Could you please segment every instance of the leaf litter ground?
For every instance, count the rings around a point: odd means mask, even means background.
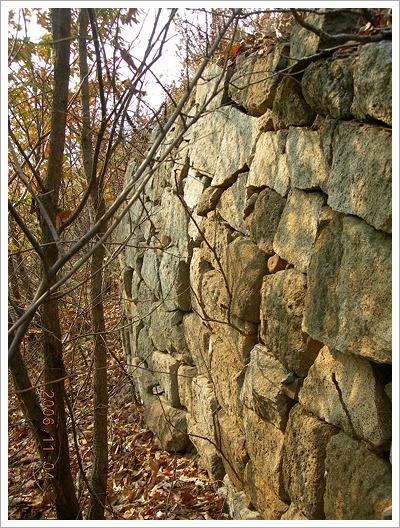
[[[109,373],[109,458],[108,493],[105,516],[107,520],[226,520],[231,518],[225,513],[223,500],[216,494],[216,486],[198,466],[195,455],[185,455],[163,451],[158,440],[143,424],[143,406],[138,401],[129,374],[121,368],[123,364],[123,356],[117,332],[111,332],[106,336],[110,352],[108,365]],[[9,382],[9,519],[55,519],[55,511],[48,479],[44,479],[44,473],[30,432],[23,416],[11,380]],[[93,429],[92,414],[91,377],[87,375],[90,358],[89,339],[82,338],[65,345],[66,365],[72,364],[74,373],[66,387],[73,409],[79,448],[86,475],[90,477]],[[89,499],[83,476],[79,470],[76,451],[71,449],[71,466],[79,495],[80,506],[84,512]],[[118,302],[111,301],[107,307],[108,319],[118,320]],[[26,342],[24,350],[32,366],[32,358],[41,356],[32,352],[33,346],[39,347],[36,335],[35,345]],[[42,381],[40,374],[42,366],[35,363],[32,378],[37,384]]]

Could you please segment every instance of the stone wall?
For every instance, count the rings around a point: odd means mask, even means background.
[[[145,419],[165,449],[181,451],[195,445],[203,466],[220,487],[232,516],[238,519],[383,519],[391,509],[391,41],[342,49],[319,60],[306,59],[322,48],[318,37],[297,26],[289,43],[278,43],[261,52],[240,54],[220,83],[221,89],[198,121],[185,131],[183,138],[145,186],[121,228],[120,239],[128,242],[121,260],[125,324],[122,335],[126,359],[145,407]],[[210,66],[185,110],[185,116],[166,137],[160,156],[183,130],[219,81],[222,70],[217,64]],[[126,175],[128,183],[135,168],[132,164]],[[160,132],[159,126],[152,134],[152,143]],[[284,68],[293,75],[275,73]]]

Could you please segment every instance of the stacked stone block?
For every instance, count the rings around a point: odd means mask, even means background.
[[[391,63],[391,42],[370,43],[342,55],[331,54],[322,60],[306,59],[322,48],[318,37],[296,27],[288,44],[280,44],[265,52],[240,56],[227,75],[216,65],[211,65],[185,113],[188,120],[204,102],[221,74],[224,90],[211,103],[209,109],[186,133],[146,186],[121,229],[120,238],[129,241],[121,262],[126,327],[122,335],[126,359],[145,407],[145,418],[165,449],[183,450],[193,443],[205,468],[220,489],[236,519],[382,519],[391,506],[391,384]],[[352,15],[341,20],[317,19],[325,30],[338,25],[346,32],[355,26]],[[163,149],[183,130],[178,123],[166,138]],[[278,74],[281,69],[290,67],[292,76]]]

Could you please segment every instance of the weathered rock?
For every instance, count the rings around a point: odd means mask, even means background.
[[[288,263],[284,260],[283,260],[279,255],[275,254],[269,258],[267,262],[267,265],[269,273],[271,274],[275,273],[279,271],[285,270]]]
[[[292,187],[305,190],[313,190],[323,188],[327,177],[325,156],[321,144],[320,132],[307,129],[297,128],[293,128],[288,132],[286,147],[288,172]]]
[[[288,398],[282,387],[282,380],[284,380],[288,373],[285,367],[269,353],[267,348],[261,345],[256,345],[251,352],[249,364],[245,368],[245,373],[243,385],[240,394],[240,400],[245,406],[254,411],[260,416],[273,424],[278,428],[284,431],[285,429],[290,409],[294,402]]]
[[[191,166],[200,173],[213,178],[212,185],[218,187],[225,187],[235,181],[237,174],[243,171],[250,162],[254,146],[259,134],[256,124],[256,119],[239,111],[232,107],[221,109],[214,113],[205,115],[193,126],[190,152]],[[221,152],[230,152],[231,156],[227,157],[222,155]]]
[[[189,264],[187,259],[183,259],[180,255],[177,247],[170,247],[168,250],[162,253],[161,261],[159,267],[159,275],[162,293],[162,298],[164,302],[164,308],[168,311],[179,309],[185,311],[190,310],[190,291]]]
[[[148,405],[152,401],[153,397],[153,388],[159,386],[159,381],[154,375],[148,368],[146,362],[136,357],[131,359],[131,373],[136,387],[139,393],[141,399],[144,405]]]
[[[300,82],[291,77],[285,77],[280,83],[277,88],[276,94],[273,105],[273,121],[275,130],[284,129],[294,126],[308,126],[312,124],[316,116],[316,112],[309,106],[303,96]]]
[[[283,514],[287,511],[288,505],[280,499],[272,489],[268,482],[258,470],[256,465],[251,460],[247,463],[244,478],[244,490],[248,498],[266,520],[276,520],[281,519]]]
[[[134,270],[130,267],[129,266],[125,266],[122,271],[122,281],[123,289],[124,293],[127,298],[132,298],[132,279]]]
[[[218,411],[219,405],[214,387],[206,376],[200,375],[192,379],[192,415],[201,432],[201,435],[211,440],[215,443],[216,439],[216,412]]]
[[[160,299],[162,294],[161,290],[161,286],[160,279],[158,274],[161,255],[159,255],[159,250],[155,249],[152,249],[152,247],[157,246],[157,241],[154,236],[151,240],[150,247],[144,252],[142,268],[141,269],[141,275],[146,285],[157,298]]]
[[[361,47],[358,60],[355,62],[354,75],[354,99],[351,111],[356,118],[362,121],[378,120],[392,126],[392,92],[390,88],[392,84],[392,41],[380,41],[382,42],[372,43]]]
[[[247,177],[247,173],[242,174],[238,175],[236,182],[232,184],[229,188],[225,190],[221,196],[216,208],[221,217],[235,230],[240,232],[245,235],[248,234],[244,220],[245,196],[245,188]]]
[[[337,351],[330,350],[325,345],[319,353],[306,378],[299,394],[299,402],[318,417],[341,428],[350,435],[364,440],[376,449],[386,450],[390,448],[391,428],[391,404],[384,391],[384,385],[375,376],[371,363],[364,358],[343,354]]]
[[[186,259],[189,255],[188,242],[189,244],[188,225],[189,217],[187,212],[178,197],[171,188],[166,188],[163,193],[161,206],[162,208],[161,212],[163,221],[161,231],[169,237],[173,245],[178,248],[179,255],[182,259]]]
[[[388,462],[367,449],[364,445],[341,432],[331,438],[327,446],[325,468],[326,466],[326,486],[324,499],[326,519],[369,520],[382,520],[384,512],[392,506],[392,469]]]
[[[286,67],[289,53],[289,46],[286,44],[282,44],[273,48],[271,52],[261,57],[257,53],[238,59],[235,74],[232,76],[229,87],[229,94],[234,101],[248,110],[251,115],[258,116],[262,115],[268,109],[272,108],[277,86],[280,79],[279,71]]]
[[[220,451],[224,453],[223,463],[227,474],[230,478],[237,490],[241,490],[244,476],[245,465],[249,460],[245,445],[245,438],[243,433],[237,426],[237,421],[227,415],[221,409],[218,413],[218,427],[216,428],[217,444]]]
[[[148,327],[147,326],[143,326],[138,333],[136,345],[136,349],[135,351],[137,356],[141,359],[147,361],[151,355],[154,350],[154,346],[150,339]]]
[[[300,71],[312,61],[311,57],[319,51],[328,48],[332,46],[332,42],[324,40],[313,32],[304,28],[297,23],[292,30],[290,41],[290,55],[291,59],[288,64],[292,66],[292,71]],[[329,34],[334,35],[342,33],[349,33],[354,32],[358,19],[357,15],[345,10],[334,10],[326,9],[324,14],[312,14],[306,17],[305,21],[315,27]]]
[[[337,119],[348,119],[352,117],[350,109],[353,101],[353,78],[351,68],[351,63],[354,57],[343,59],[324,59],[310,64],[305,71],[301,82],[303,95],[308,104],[319,114],[326,116],[330,116]]]
[[[205,239],[201,245],[201,254],[202,258],[210,263],[213,268],[220,270],[221,268],[221,260],[225,253],[227,245],[233,240],[233,229],[224,221],[221,218],[217,212],[212,212],[202,223],[203,232]]]
[[[163,397],[153,396],[145,408],[144,419],[147,426],[159,438],[162,448],[167,451],[181,451],[188,447],[190,443],[189,437],[186,431],[187,426],[186,421],[186,412],[170,406]]]
[[[276,132],[267,132],[262,134],[258,142],[253,161],[251,165],[247,182],[247,186],[251,188],[269,187],[274,190],[282,196],[287,195],[289,188],[289,176],[285,153],[287,132],[285,131]]]
[[[185,407],[190,413],[192,409],[192,392],[191,388],[193,379],[197,374],[197,368],[186,365],[181,364],[178,369],[177,378],[178,384],[179,398],[181,405]]]
[[[292,503],[289,507],[287,511],[282,515],[281,520],[308,520],[308,518],[304,515],[305,514],[301,511]]]
[[[243,365],[247,363],[251,351],[257,341],[257,334],[258,328],[256,324],[243,321],[231,316],[229,324],[211,322],[210,325],[214,334],[224,341],[229,348],[235,352],[236,356]]]
[[[319,213],[325,203],[326,199],[324,195],[320,193],[307,193],[297,189],[293,189],[289,194],[288,199],[282,214],[274,240],[273,247],[274,251],[281,257],[291,263],[302,272],[306,273],[309,266],[317,234]]]
[[[186,343],[184,329],[182,322],[183,318],[183,312],[179,311],[168,312],[164,310],[160,303],[156,303],[152,305],[151,316],[151,322],[149,334],[152,341],[157,349],[162,352],[168,352],[178,360],[182,360],[191,365],[192,359]]]
[[[263,276],[267,273],[266,260],[266,255],[251,241],[243,237],[239,237],[229,244],[226,250],[226,256],[223,263],[231,294],[231,314],[244,320],[256,323],[260,320],[260,293]]]
[[[267,109],[265,113],[260,117],[259,118],[257,123],[258,129],[261,133],[262,132],[274,131],[273,114],[272,110],[271,109]]]
[[[177,375],[180,363],[173,358],[168,354],[154,351],[151,357],[150,366],[150,372],[158,379],[168,403],[174,407],[179,408],[180,406]]]
[[[237,376],[242,370],[243,366],[242,362],[238,359],[235,352],[224,342],[218,337],[212,335],[209,343],[210,365],[210,373],[218,402],[229,416],[234,417],[239,423],[239,416],[238,403],[240,387],[237,382]]]
[[[150,324],[150,317],[155,299],[154,291],[150,288],[148,286],[144,280],[140,280],[136,273],[134,272],[132,282],[132,300],[129,302],[131,315],[131,321],[134,323],[142,323],[148,325]],[[154,280],[154,286],[158,282],[154,279],[158,276],[151,276]]]
[[[243,423],[246,440],[246,449],[257,470],[264,480],[268,483],[269,489],[282,500],[286,501],[288,497],[284,489],[281,470],[282,464],[284,433],[278,429],[272,424],[264,420],[251,410],[243,406]],[[257,502],[256,507],[261,511],[259,504]]]
[[[224,69],[216,64],[213,64],[207,68],[202,75],[196,86],[196,99],[195,97],[196,105],[199,107],[207,103],[206,109],[207,111],[214,110],[219,108],[228,102],[228,89],[227,84],[229,80],[229,74],[224,73]]]
[[[268,188],[263,190],[259,193],[255,202],[253,211],[246,219],[246,225],[251,238],[258,246],[258,247],[268,255],[274,254],[273,247],[273,242],[282,212],[286,203],[286,199],[273,190]]]
[[[203,192],[208,186],[210,182],[210,178],[208,178],[200,173],[196,171],[192,168],[190,168],[187,176],[184,182],[183,198],[188,208],[193,211],[197,205],[200,198]]]
[[[272,275],[268,275],[264,279],[261,295],[261,320],[260,337],[272,355],[280,361],[289,371],[293,371],[299,376],[306,376],[309,368],[312,364],[318,352],[307,340],[301,329],[306,289],[305,276],[296,269],[290,269],[285,271],[280,271]]]
[[[324,519],[325,464],[326,446],[331,436],[337,433],[338,429],[320,420],[314,415],[306,410],[300,405],[296,405],[290,412],[289,419],[286,430],[284,446],[283,467],[284,484],[292,502],[310,519]]]
[[[391,208],[392,190],[391,139],[391,132],[383,128],[350,122],[348,123],[340,123],[335,129],[332,148],[333,152],[332,168],[326,183],[326,191],[328,195],[328,203],[334,210],[359,216],[375,228],[391,233],[392,212]]]
[[[223,482],[223,487],[219,488],[218,494],[226,501],[229,513],[233,519],[250,521],[251,520],[263,520],[263,517],[256,511],[250,509],[251,504],[244,492],[238,492],[232,482],[228,475],[225,475]]]
[[[308,287],[303,325],[303,329],[316,340],[326,343],[330,348],[367,357],[376,362],[391,363],[391,237],[384,233],[377,231],[359,219],[335,214],[333,220],[318,238],[308,274]]]
[[[183,323],[185,335],[185,339],[192,358],[199,375],[207,373],[209,369],[209,357],[208,353],[209,345],[210,332],[197,314],[193,313],[184,315],[183,319]]]
[[[215,209],[218,202],[222,193],[224,192],[224,188],[214,187],[211,186],[205,189],[199,199],[197,207],[197,214],[200,216],[206,216],[211,211]]]
[[[201,424],[197,424],[192,415],[188,413],[187,420],[187,426],[191,441],[196,448],[200,456],[199,463],[199,468],[204,468],[207,472],[211,480],[217,483],[221,482],[225,474],[225,470],[223,465],[221,456],[216,448],[205,436],[204,431],[201,426]]]

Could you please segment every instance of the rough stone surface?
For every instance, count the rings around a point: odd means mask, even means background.
[[[280,519],[283,520],[308,520],[308,519],[301,510],[300,510],[292,503],[289,507],[287,511],[282,515]]]
[[[183,316],[183,323],[186,342],[194,363],[199,374],[207,373],[209,369],[209,358],[208,354],[209,344],[210,332],[197,314],[193,313]]]
[[[244,486],[244,490],[248,498],[266,520],[277,520],[281,518],[284,513],[288,510],[288,505],[278,497],[271,487],[267,478],[263,478],[263,474],[257,470],[256,465],[250,460],[246,466]]]
[[[191,441],[196,448],[200,456],[199,463],[199,467],[200,469],[204,468],[207,472],[211,480],[218,484],[222,482],[225,474],[225,470],[222,461],[221,456],[215,446],[216,445],[210,443],[209,439],[204,438],[204,431],[201,426],[201,424],[197,424],[192,415],[188,413],[187,426]]]
[[[275,130],[281,129],[285,129],[291,126],[307,126],[312,124],[316,116],[316,112],[309,106],[303,96],[300,82],[291,77],[285,77],[280,83],[277,88],[273,106],[273,121]]]
[[[141,270],[141,275],[144,281],[148,287],[159,300],[162,294],[161,289],[161,285],[159,276],[158,271],[159,271],[160,257],[157,250],[151,248],[157,245],[157,241],[154,236],[151,241],[150,248],[144,252],[143,260],[143,264]]]
[[[243,406],[243,417],[244,431],[246,439],[246,448],[250,458],[265,481],[269,483],[269,488],[282,500],[287,500],[288,496],[284,489],[281,470],[282,464],[284,433],[271,424],[260,417],[253,411]]]
[[[285,438],[283,464],[283,474],[285,487],[293,503],[310,519],[324,519],[325,466],[326,446],[331,436],[340,430],[320,420],[314,415],[306,410],[302,406],[297,404],[290,412]]]
[[[325,345],[319,353],[306,378],[299,394],[299,402],[318,417],[327,422],[341,428],[350,435],[364,440],[376,449],[388,450],[390,446],[391,430],[391,404],[384,391],[384,384],[375,376],[373,368],[370,362],[364,358],[343,354],[337,351],[330,350]]]
[[[391,239],[389,235],[375,230],[360,219],[335,214],[333,220],[318,238],[308,275],[308,287],[303,328],[310,336],[334,349],[367,357],[376,362],[391,363]]]
[[[223,108],[212,114],[205,115],[194,125],[192,135],[192,145],[190,151],[191,164],[196,171],[213,178],[212,185],[218,187],[225,187],[232,183],[238,173],[242,171],[250,161],[253,148],[259,133],[256,126],[256,119],[239,111],[231,106],[230,108]],[[227,157],[219,155],[225,151],[231,152],[231,156]]]
[[[285,152],[286,144],[287,132],[283,131],[276,132],[267,132],[262,134],[258,142],[253,161],[250,168],[247,184],[248,187],[253,187],[258,188],[267,186],[274,190],[282,196],[287,195],[289,188],[289,176]]]
[[[138,358],[132,358],[131,363],[132,368],[131,371],[134,381],[134,383],[139,393],[141,399],[144,405],[148,405],[152,401],[153,397],[153,388],[158,386],[159,382],[157,378],[150,371],[147,366],[146,362]]]
[[[226,257],[224,260],[224,265],[231,295],[231,314],[244,320],[256,323],[260,320],[260,292],[263,276],[267,273],[266,260],[266,256],[253,242],[248,239],[243,237],[239,237],[229,244],[226,251]]]
[[[245,235],[248,234],[244,220],[245,196],[245,187],[247,176],[247,172],[239,175],[235,183],[226,190],[222,194],[216,208],[221,217],[235,230],[240,232]]]
[[[258,247],[268,255],[274,254],[273,247],[273,242],[282,212],[287,200],[272,189],[266,188],[259,193],[255,202],[253,211],[246,219],[246,224],[251,238],[258,246]]]
[[[289,49],[288,45],[284,44],[274,48],[263,56],[257,54],[253,54],[238,61],[236,71],[232,77],[229,87],[229,93],[232,99],[247,110],[251,115],[258,116],[264,114],[266,110],[272,108],[277,86],[280,79],[279,71],[286,67],[289,53]]]
[[[205,376],[198,376],[192,379],[192,415],[201,432],[200,434],[210,439],[215,443],[216,437],[215,433],[216,427],[216,413],[219,406],[213,385],[211,384],[209,379]]]
[[[358,119],[362,121],[378,120],[391,126],[392,124],[392,94],[391,90],[392,80],[392,41],[380,41],[382,42],[368,44],[361,47],[359,58],[355,63],[354,74],[354,100],[351,109],[354,116]]]
[[[181,451],[188,447],[190,442],[189,437],[186,432],[187,428],[186,417],[186,412],[175,408],[169,405],[167,401],[162,397],[153,396],[145,408],[144,419],[148,428],[152,430],[159,439],[163,450],[171,451]],[[168,422],[164,419],[167,418]]]
[[[352,117],[350,109],[353,101],[353,78],[351,70],[351,64],[354,57],[343,59],[325,59],[312,63],[306,70],[302,78],[302,91],[305,99],[310,106],[319,114],[326,116],[330,116],[337,119],[348,119]]]
[[[326,519],[367,520],[382,520],[386,509],[391,508],[392,502],[392,493],[391,489],[392,471],[389,462],[381,458],[369,450],[360,443],[342,432],[331,438],[327,446],[326,463],[326,485],[324,501]]]
[[[197,375],[197,371],[196,367],[192,367],[187,365],[181,364],[178,369],[177,377],[178,385],[179,398],[181,405],[185,407],[190,413],[192,409],[192,392],[191,387],[193,378]]]
[[[249,458],[245,446],[245,438],[243,433],[237,426],[237,422],[222,411],[218,411],[218,427],[216,428],[217,436],[217,444],[219,448],[224,454],[223,463],[227,474],[235,486],[237,490],[241,490],[244,477],[245,466]]]
[[[168,352],[178,360],[183,360],[187,363],[191,364],[191,356],[187,346],[182,322],[183,312],[179,311],[167,312],[163,308],[159,303],[155,303],[152,308],[151,313],[151,322],[149,334],[155,348],[162,352]]]
[[[172,358],[169,354],[154,351],[151,357],[150,365],[151,369],[150,371],[159,381],[164,393],[166,399],[171,406],[179,408],[180,404],[177,375],[180,363]]]
[[[251,504],[246,496],[244,492],[237,492],[235,487],[228,475],[225,475],[223,481],[223,485],[218,491],[218,495],[222,497],[227,505],[229,513],[233,519],[244,520],[250,521],[251,520],[263,520],[263,517],[256,511],[250,509]]]
[[[196,88],[196,103],[199,107],[207,103],[206,110],[214,110],[221,107],[228,101],[227,86],[228,76],[224,74],[223,68],[222,68],[216,64],[213,64],[207,68],[198,82]]]
[[[300,71],[312,61],[311,56],[315,55],[318,51],[331,47],[332,43],[327,41],[323,41],[319,36],[297,24],[293,28],[290,38],[290,53],[291,59],[288,64],[292,66],[292,71]],[[317,14],[311,14],[306,17],[305,21],[315,27],[329,34],[350,33],[354,31],[356,27],[358,16],[345,10],[335,11],[326,10],[325,15]]]
[[[225,253],[227,245],[233,240],[233,229],[224,221],[223,221],[218,213],[214,211],[203,221],[202,227],[205,240],[201,244],[201,255],[203,259],[210,263],[213,268],[221,270],[221,261]]]
[[[286,147],[288,172],[292,186],[299,189],[306,190],[310,190],[323,189],[327,176],[325,156],[322,148],[320,135],[318,131],[301,128],[293,128],[288,132]]]
[[[272,275],[268,275],[264,279],[261,295],[261,321],[260,336],[269,351],[290,371],[294,372],[299,376],[306,376],[309,368],[312,364],[318,352],[314,347],[310,346],[301,329],[306,289],[305,275],[294,269],[284,271],[280,271]]]
[[[309,266],[317,234],[319,213],[325,203],[326,199],[324,195],[320,193],[307,193],[297,189],[293,189],[289,194],[288,199],[282,214],[274,240],[273,247],[274,251],[281,257],[293,265],[305,274]]]
[[[169,311],[178,309],[186,311],[190,310],[190,290],[189,263],[181,258],[179,254],[178,248],[171,247],[162,254],[159,269],[159,275],[161,284],[162,296],[164,303],[164,308]]]
[[[215,209],[220,197],[224,190],[224,188],[212,187],[212,186],[205,189],[199,199],[197,207],[197,214],[200,216],[206,216],[211,211]]]
[[[251,350],[249,363],[246,368],[243,385],[240,394],[240,399],[242,404],[254,411],[260,416],[273,424],[279,429],[284,430],[287,422],[289,411],[293,404],[284,391],[282,385],[282,380],[285,380],[288,372],[284,366],[268,352],[267,346],[257,345]]]
[[[391,134],[389,130],[383,128],[350,122],[348,123],[340,123],[335,130],[332,147],[333,151],[332,167],[327,182],[326,191],[328,195],[328,204],[336,211],[355,215],[360,217],[377,229],[391,233],[392,212],[391,207],[392,191]]]
[[[285,270],[288,263],[278,255],[276,254],[275,254],[269,258],[267,264],[268,270],[270,274],[276,273],[276,272],[280,271]]]
[[[177,195],[176,195],[172,189],[166,188],[163,193],[161,206],[162,224],[161,231],[168,236],[174,246],[178,249],[178,253],[182,259],[186,259],[189,255],[188,242],[189,244],[188,225],[188,214]]]

